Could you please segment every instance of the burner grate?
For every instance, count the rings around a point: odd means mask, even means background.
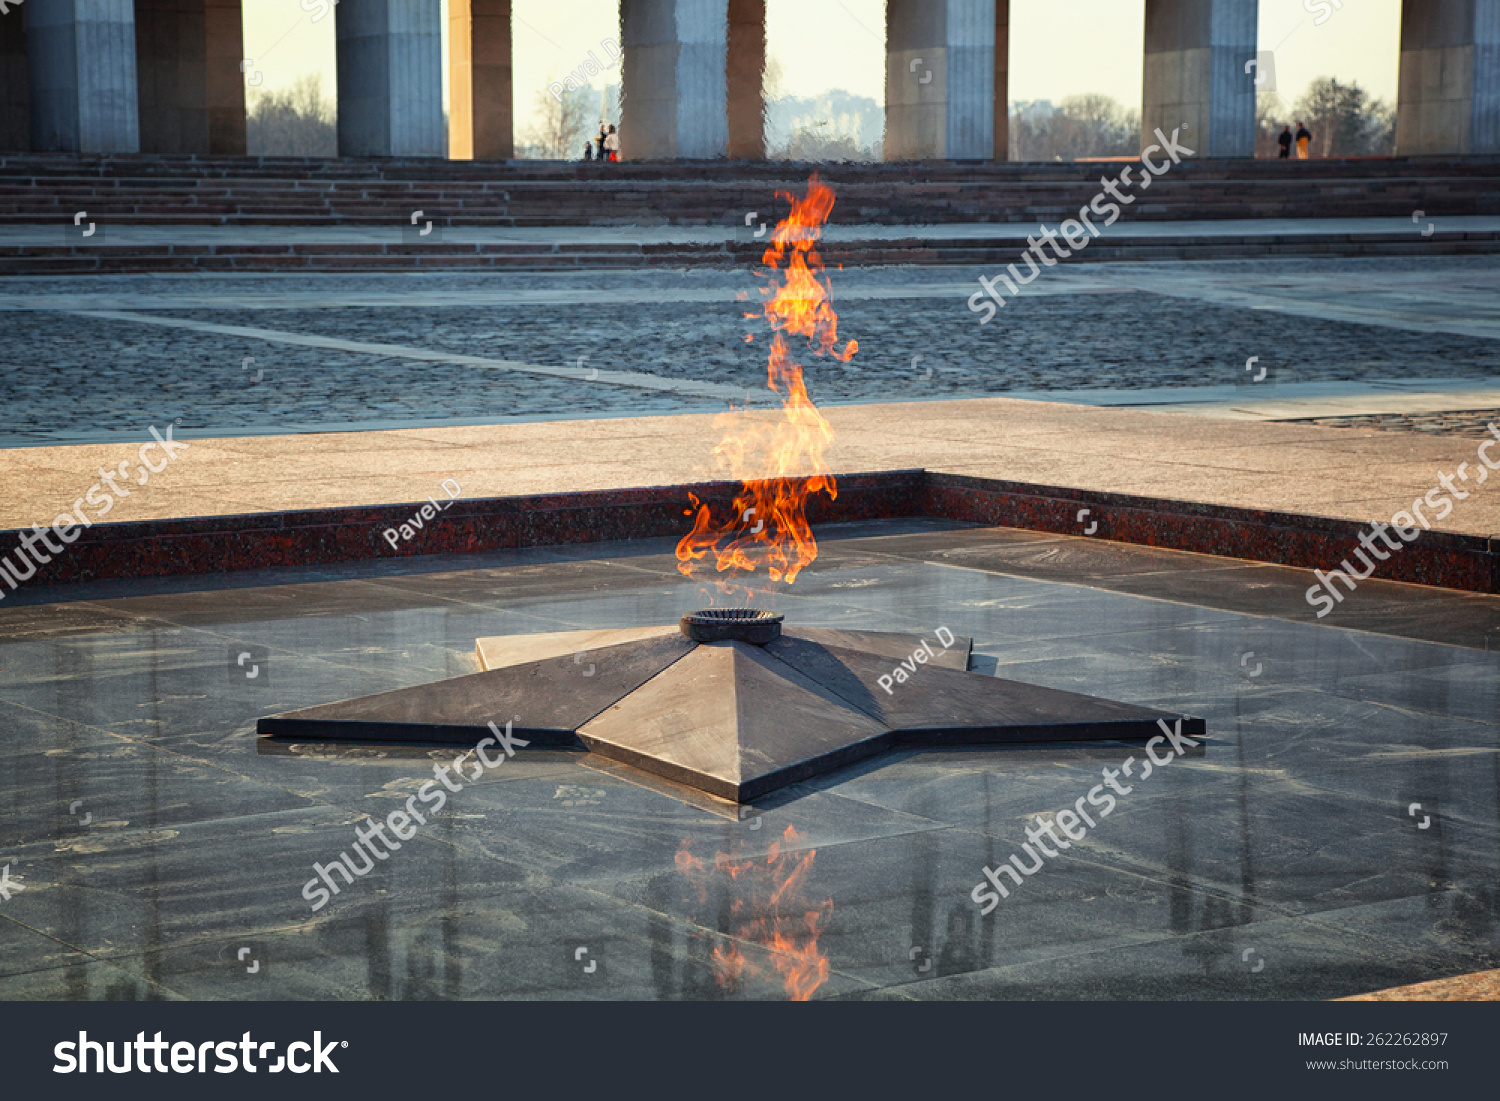
[[[763,646],[780,636],[783,617],[764,609],[735,608],[701,610],[684,615],[680,622],[680,631],[695,642],[738,641]]]

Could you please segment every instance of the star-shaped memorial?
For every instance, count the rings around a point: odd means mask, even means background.
[[[512,722],[511,733],[531,744],[582,748],[731,801],[745,803],[771,791],[902,745],[956,745],[1088,740],[1138,740],[1162,733],[1161,722],[1189,738],[1204,735],[1204,720],[968,672],[972,640],[941,631],[934,641],[914,634],[813,628],[782,629],[782,617],[758,610],[734,609],[693,613],[674,626],[566,632],[477,639],[476,647],[483,672],[262,718],[257,733],[281,740],[472,744],[490,734],[489,724]]]

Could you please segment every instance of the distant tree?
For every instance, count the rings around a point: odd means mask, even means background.
[[[768,158],[773,160],[846,161],[877,161],[881,158],[884,124],[884,106],[869,97],[855,95],[841,89],[834,89],[815,97],[780,96],[766,100],[764,131]],[[774,72],[768,64],[766,82],[780,84],[779,67]]]
[[[1125,108],[1108,95],[1093,93],[1070,97],[1055,108],[1044,102],[1018,102],[1011,107],[1009,159],[1019,161],[1069,161],[1084,157],[1129,156],[1139,152],[1139,113]]]
[[[1062,101],[1060,113],[1069,123],[1069,140],[1078,151],[1074,156],[1099,156],[1123,155],[1138,152],[1140,125],[1138,113],[1126,110],[1113,98],[1103,94],[1091,93],[1070,97]]]
[[[784,67],[778,58],[771,56],[766,59],[763,71],[762,91],[764,100],[768,102],[785,97],[784,84]]]
[[[526,134],[525,153],[540,159],[569,160],[582,159],[584,142],[597,138],[597,115],[599,107],[599,92],[587,85],[580,88],[565,90],[556,96],[544,88],[536,96],[537,118]]]
[[[1292,109],[1294,119],[1301,120],[1312,133],[1312,156],[1324,157],[1372,155],[1389,155],[1394,151],[1395,112],[1381,100],[1371,98],[1356,82],[1342,83],[1334,78],[1322,77],[1313,81]]]
[[[320,77],[312,74],[299,77],[290,88],[277,92],[254,93],[246,119],[247,152],[251,155],[280,156],[337,157],[338,151],[335,103],[323,98]]]
[[[796,130],[786,146],[774,151],[771,159],[818,162],[849,161],[864,161],[872,159],[869,150],[862,149],[850,135],[841,133],[828,133],[821,125]]]
[[[1280,154],[1278,138],[1287,121],[1285,117],[1286,107],[1274,91],[1261,91],[1257,97],[1256,138],[1255,156],[1259,158],[1277,158]]]

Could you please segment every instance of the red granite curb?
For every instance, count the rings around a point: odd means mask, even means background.
[[[1097,492],[953,475],[928,474],[920,514],[982,524],[1095,538],[1306,569],[1332,570],[1359,545],[1358,537],[1368,524],[1317,516]],[[1500,537],[1484,537],[1429,530],[1376,566],[1374,578],[1480,593],[1500,593]]]
[[[24,588],[91,581],[316,566],[348,562],[683,535],[689,529],[690,493],[719,510],[729,506],[740,487],[733,482],[455,501],[395,549],[382,533],[406,522],[426,502],[103,524],[83,530],[74,544],[36,569]],[[814,524],[900,518],[925,517],[1099,539],[1301,568],[1330,570],[1353,551],[1366,524],[1330,518],[911,470],[838,475],[838,498],[812,497],[808,515]],[[1500,593],[1500,538],[1429,531],[1379,564],[1374,577],[1475,593]],[[21,531],[0,532],[0,549],[13,560]]]

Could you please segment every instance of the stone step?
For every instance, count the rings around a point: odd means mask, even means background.
[[[394,160],[370,161],[281,158],[96,157],[26,154],[0,157],[0,223],[19,224],[70,218],[77,210],[131,224],[390,224],[393,211],[419,209],[439,224],[562,226],[596,224],[730,224],[751,210],[766,209],[769,217],[785,205],[771,196],[777,188],[800,187],[814,168],[839,190],[832,222],[909,224],[1060,219],[1098,195],[1100,177],[1120,170],[1113,164],[890,164],[812,166],[762,163],[626,164],[605,171],[585,165]],[[1193,161],[1175,166],[1129,209],[1134,220],[1260,217],[1404,216],[1417,209],[1440,216],[1500,211],[1500,158],[1353,159],[1286,163],[1271,161]]]
[[[762,247],[744,242],[663,243],[603,242],[571,243],[287,243],[282,244],[111,244],[0,245],[0,274],[70,274],[187,271],[350,271],[365,270],[606,268],[640,266],[720,267],[757,264]],[[1102,239],[1076,255],[1073,262],[1243,259],[1282,256],[1367,256],[1500,254],[1500,233],[1471,231],[1417,236],[1410,234],[1301,234],[1242,236],[1172,236]],[[910,239],[827,243],[821,252],[828,265],[1002,265],[1016,261],[1019,250],[1014,238]]]

